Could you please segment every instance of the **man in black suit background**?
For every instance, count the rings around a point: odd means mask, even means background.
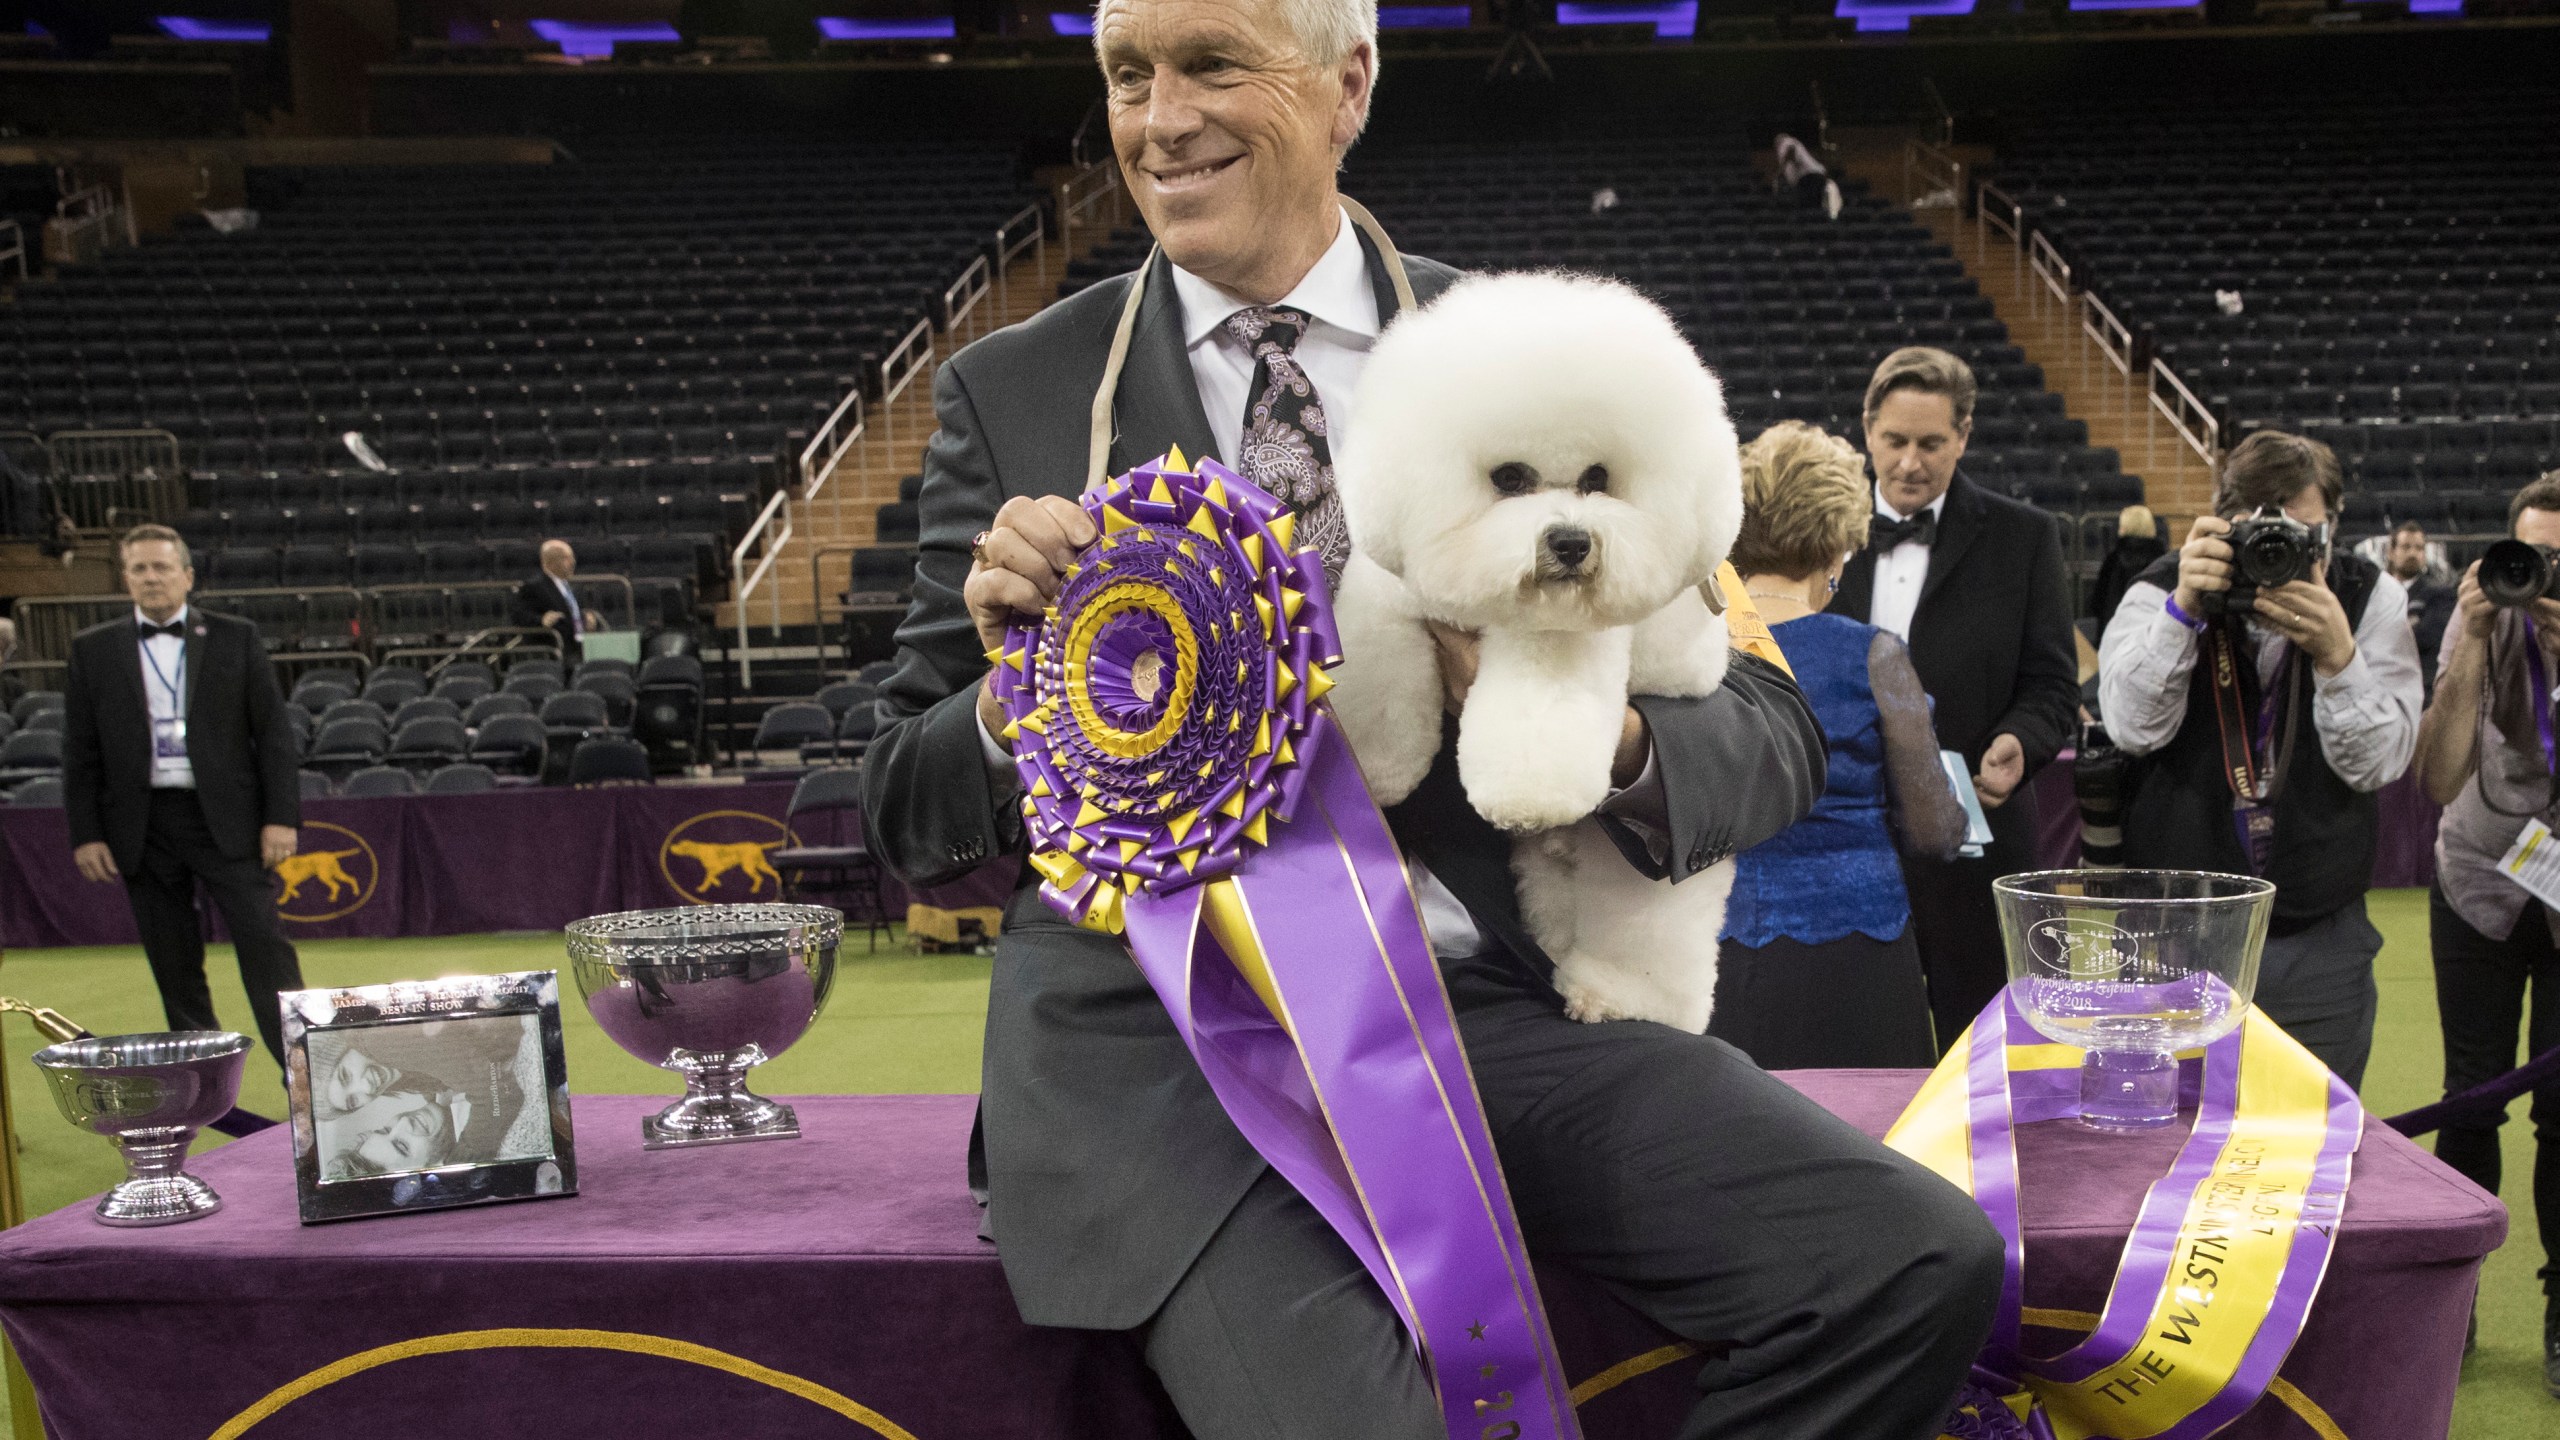
[[[937,433],[926,448],[916,589],[864,775],[867,818],[886,858],[912,881],[942,880],[1025,846],[1018,784],[981,678],[1009,620],[1040,611],[1094,531],[1074,502],[1096,465],[1113,474],[1169,451],[1220,458],[1297,509],[1303,538],[1337,537],[1329,442],[1361,419],[1345,408],[1374,338],[1404,301],[1428,302],[1456,278],[1446,266],[1402,258],[1334,189],[1337,166],[1365,120],[1376,55],[1374,21],[1355,0],[1282,7],[1241,0],[1104,0],[1096,34],[1121,172],[1162,248],[1137,274],[1109,279],[959,353],[936,376]],[[1529,1247],[1585,1272],[1706,1352],[1687,1435],[1759,1440],[1825,1435],[1901,1440],[1933,1438],[1986,1330],[2000,1272],[1996,1238],[1968,1198],[1776,1082],[1723,1042],[1644,1023],[1573,1024],[1520,917],[1504,836],[1467,806],[1449,744],[1420,788],[1392,811]],[[1203,1440],[1420,1440],[1447,1434],[1427,1380],[1388,1302],[1314,1208],[1263,1162],[1226,1115],[1122,941],[1069,925],[1026,886],[1008,907],[991,985],[981,1108],[987,1220],[1022,1315],[1034,1324],[1134,1331],[1187,1426]],[[1824,743],[1801,696],[1779,669],[1738,653],[1724,687],[1703,699],[1634,698],[1605,821],[1643,874],[1681,880],[1792,823],[1822,789]],[[1473,668],[1474,637],[1444,635],[1444,689],[1461,705]]]
[[[2037,868],[2038,805],[2026,782],[2076,736],[2080,685],[2057,521],[2038,509],[1982,490],[1959,473],[1977,394],[1975,378],[1963,360],[1942,350],[1911,346],[1888,355],[1871,380],[1864,402],[1865,439],[1877,483],[1869,545],[1845,569],[1835,610],[1902,637],[1927,694],[1940,743],[1964,756],[1992,830],[1984,855],[1943,862],[1905,858],[1915,930],[1942,1052],[2005,984],[2005,957],[1990,885],[1996,877]]]
[[[302,988],[297,951],[280,931],[272,870],[297,851],[299,823],[298,747],[274,671],[252,623],[188,605],[194,575],[185,541],[166,526],[142,525],[124,535],[118,552],[135,613],[91,628],[75,637],[68,668],[63,758],[67,816],[76,867],[91,882],[123,881],[171,1029],[220,1029],[206,979],[195,895],[201,883],[225,918],[261,1037],[282,1063],[278,991]]]
[[[602,627],[602,616],[584,604],[573,583],[576,564],[574,549],[564,540],[555,538],[544,541],[540,548],[541,572],[523,581],[511,601],[513,623],[523,628],[549,628],[560,637],[564,650],[572,651],[587,631]]]

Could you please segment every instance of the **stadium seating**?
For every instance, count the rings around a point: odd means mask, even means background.
[[[2111,450],[2089,448],[2085,423],[2068,417],[1953,254],[1892,205],[1853,180],[1843,184],[1845,209],[1835,221],[1771,189],[1752,169],[1746,140],[1736,133],[1703,137],[1631,137],[1551,142],[1366,143],[1352,151],[1343,188],[1369,205],[1403,249],[1471,271],[1558,267],[1617,275],[1663,303],[1725,384],[1727,402],[1743,439],[1777,419],[1806,419],[1844,437],[1858,437],[1863,390],[1878,360],[1901,344],[1935,344],[1967,359],[1983,386],[1966,470],[1977,482],[2061,512],[2109,512],[2142,496]],[[1062,292],[1137,265],[1146,255],[1146,237],[1132,234],[1070,268]],[[882,506],[884,528],[898,512]]]
[[[529,575],[531,541],[556,533],[579,545],[582,571],[632,576],[645,626],[689,619],[737,537],[813,428],[923,320],[940,317],[943,292],[1027,198],[1007,150],[926,144],[871,150],[845,142],[764,140],[581,144],[581,158],[548,165],[252,169],[248,196],[262,223],[239,236],[193,227],[22,289],[0,312],[0,432],[156,427],[177,435],[191,478],[182,531],[201,553],[208,590],[463,584]],[[353,432],[393,473],[366,469],[342,437]]]
[[[2560,460],[2560,198],[2547,182],[2560,168],[2560,91],[2302,100],[2201,90],[2120,100],[2096,99],[2038,114],[2002,156],[1997,177],[2102,303],[2156,343],[2158,357],[2213,411],[2227,443],[2258,427],[2292,428],[2332,444],[2350,475],[2349,535],[2372,534],[2403,518],[2469,533],[2504,529],[2503,495]]]

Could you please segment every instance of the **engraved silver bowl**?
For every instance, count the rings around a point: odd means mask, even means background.
[[[211,1186],[184,1171],[185,1158],[198,1130],[234,1107],[251,1043],[245,1036],[225,1030],[134,1034],[67,1041],[38,1050],[31,1059],[44,1076],[62,1113],[73,1125],[113,1139],[125,1159],[128,1176],[98,1201],[94,1218],[109,1226],[136,1227],[179,1223],[214,1213],[223,1203]]]
[[[793,1108],[754,1094],[747,1086],[748,1071],[795,1044],[813,1022],[830,993],[843,926],[842,914],[828,907],[789,904],[734,904],[623,912],[586,918],[567,926],[567,946],[575,979],[599,1028],[636,1058],[685,1076],[684,1098],[642,1122],[643,1148],[655,1149],[794,1137],[800,1133]]]

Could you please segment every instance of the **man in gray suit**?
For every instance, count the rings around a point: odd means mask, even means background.
[[[1371,341],[1409,295],[1423,304],[1455,279],[1446,266],[1401,258],[1333,186],[1337,165],[1363,124],[1375,71],[1374,12],[1364,0],[1104,0],[1096,32],[1121,170],[1162,249],[1138,274],[1110,280],[959,353],[936,379],[939,432],[927,446],[917,581],[865,777],[869,818],[886,856],[910,881],[937,882],[1025,844],[1001,720],[982,687],[986,653],[1017,614],[1037,614],[1093,531],[1073,502],[1098,463],[1113,474],[1172,449],[1221,459],[1298,510],[1301,536],[1341,561],[1329,452]],[[1649,1024],[1569,1022],[1517,909],[1505,837],[1466,805],[1450,742],[1424,785],[1387,815],[1407,858],[1530,1248],[1582,1271],[1706,1352],[1686,1436],[1741,1440],[1932,1438],[1989,1327],[2002,1269],[1997,1238],[1968,1197],[1800,1097],[1720,1042]],[[1009,906],[990,993],[981,1108],[987,1219],[1023,1317],[1035,1324],[1134,1330],[1185,1422],[1201,1439],[1414,1440],[1446,1433],[1427,1380],[1387,1301],[1317,1212],[1267,1166],[1231,1123],[1121,942],[1068,925],[1026,887]],[[1739,656],[1723,689],[1701,700],[1635,699],[1604,821],[1642,872],[1677,881],[1787,826],[1822,790],[1824,737],[1782,671]],[[1453,707],[1464,704],[1474,640],[1444,636],[1443,674]]]

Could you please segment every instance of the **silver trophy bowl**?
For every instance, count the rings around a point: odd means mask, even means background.
[[[600,1029],[639,1059],[685,1076],[685,1097],[642,1122],[643,1148],[655,1149],[799,1136],[792,1108],[756,1095],[746,1085],[749,1069],[781,1053],[805,1033],[825,1003],[832,984],[843,924],[841,913],[827,907],[786,904],[735,904],[624,912],[586,918],[567,926],[567,947],[577,983]]]
[[[67,1041],[44,1048],[32,1056],[65,1118],[77,1127],[111,1138],[125,1157],[128,1175],[99,1201],[94,1214],[102,1225],[136,1227],[178,1223],[214,1213],[223,1203],[211,1186],[184,1171],[184,1161],[198,1129],[232,1109],[252,1042],[240,1034],[221,1030],[137,1034]]]

